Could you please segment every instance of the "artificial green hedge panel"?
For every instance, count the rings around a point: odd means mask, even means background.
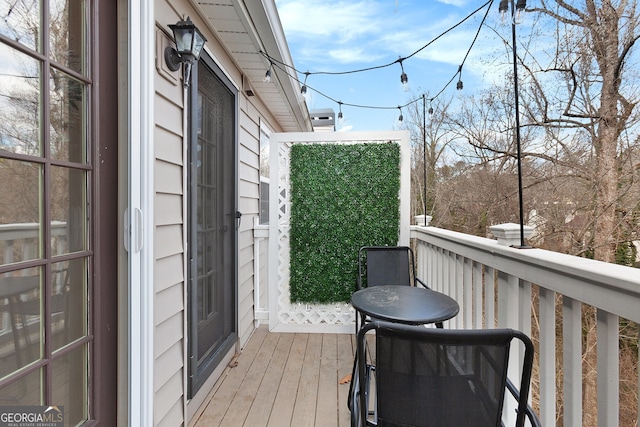
[[[368,245],[397,245],[399,230],[400,150],[398,143],[371,143],[366,144],[298,144],[292,146],[290,155],[291,209],[290,236],[290,298],[293,303],[330,303],[347,302],[355,288],[357,272],[357,255],[360,247]]]

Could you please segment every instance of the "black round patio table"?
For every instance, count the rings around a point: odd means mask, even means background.
[[[387,285],[381,285],[364,288],[353,293],[351,297],[351,305],[361,313],[377,319],[393,322],[416,325],[442,322],[456,316],[459,310],[459,305],[454,299],[442,293],[429,289],[411,286]]]

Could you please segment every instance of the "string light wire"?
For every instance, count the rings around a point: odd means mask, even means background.
[[[481,10],[486,7],[486,11],[472,42],[465,55],[462,62],[452,77],[435,96],[428,98],[430,102],[439,97],[455,79],[457,77],[461,78],[461,74],[462,68],[478,38],[482,28],[485,23],[494,0],[488,0],[488,1],[461,20],[409,55],[405,57],[400,57],[396,60],[386,64],[364,68],[344,71],[331,72],[323,71],[309,72],[311,71],[302,72],[290,65],[280,61],[272,57],[263,51],[258,52],[262,55],[270,62],[270,68],[278,68],[291,78],[300,83],[306,88],[331,101],[338,104],[340,108],[344,106],[367,109],[389,110],[406,107],[422,100],[423,95],[404,104],[399,106],[384,106],[368,105],[344,102],[340,101],[329,95],[313,87],[306,84],[307,78],[311,75],[342,75],[366,72],[391,66],[399,62],[402,67],[402,62],[414,56],[432,44],[439,39],[465,22]],[[304,83],[299,80],[298,75],[305,74]],[[293,75],[289,72],[291,70],[297,74]]]

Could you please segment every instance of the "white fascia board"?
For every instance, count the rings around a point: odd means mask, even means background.
[[[261,50],[286,65],[294,67],[292,58],[274,0],[237,0],[234,4],[249,35],[252,39],[257,49]],[[280,83],[294,115],[301,129],[312,132],[311,120],[304,98],[301,94],[301,86],[298,80],[289,74],[282,71],[277,67],[273,67],[274,74]],[[265,58],[265,67],[270,66]]]

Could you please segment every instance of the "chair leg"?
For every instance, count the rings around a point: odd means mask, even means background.
[[[358,379],[357,370],[357,355],[354,359],[351,380],[349,386],[348,399],[347,403],[348,407],[349,410],[353,412],[352,406],[354,401],[353,398],[354,390],[357,390],[358,388],[353,386],[354,385]]]

